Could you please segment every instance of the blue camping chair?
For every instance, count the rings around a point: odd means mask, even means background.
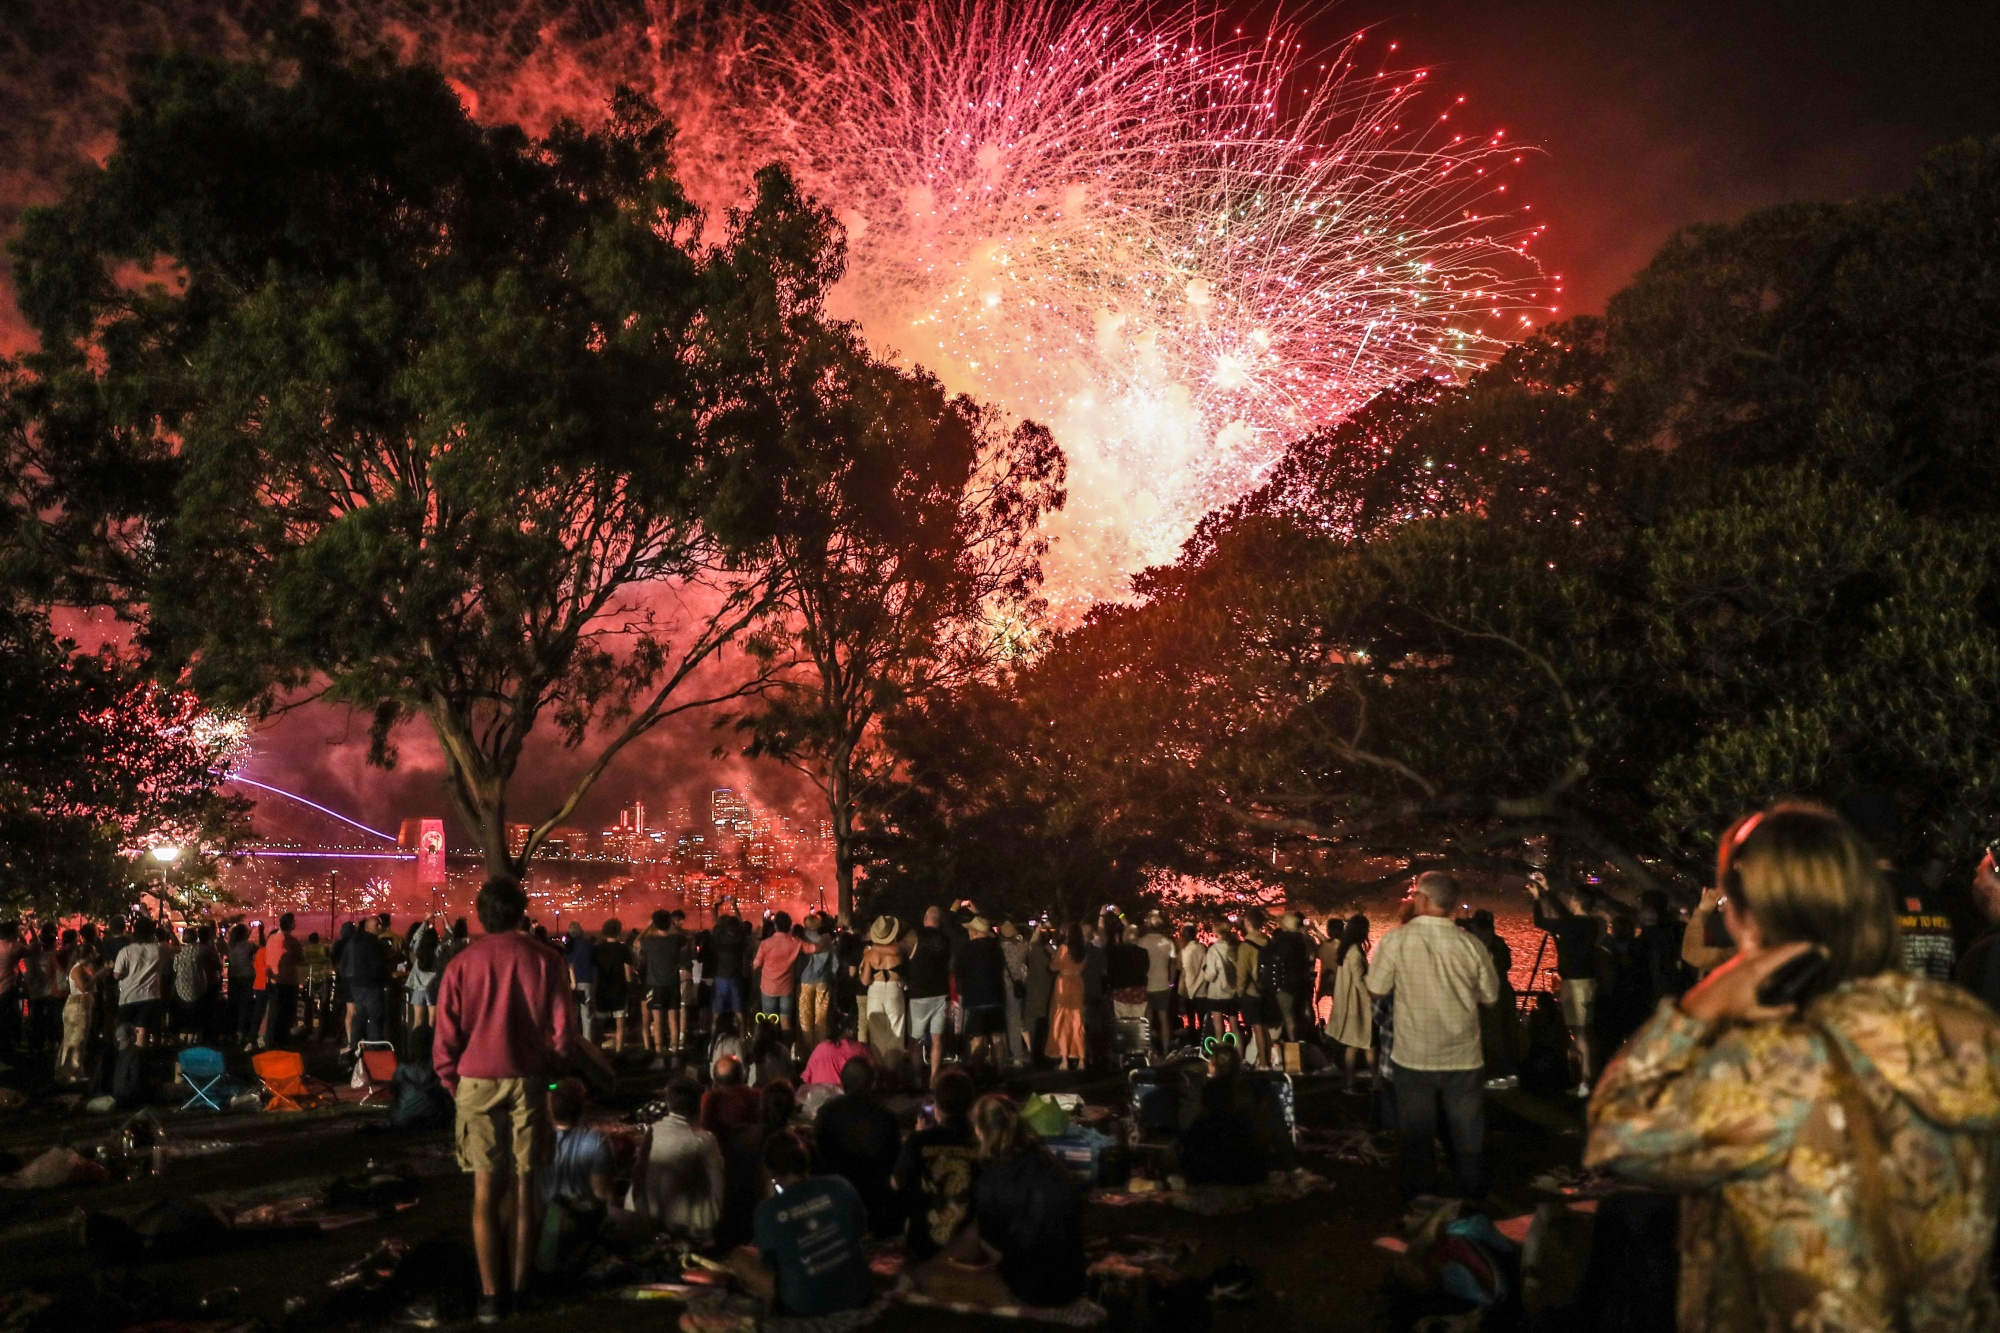
[[[215,1048],[192,1047],[180,1051],[178,1058],[179,1071],[193,1094],[181,1109],[186,1110],[197,1106],[217,1111],[224,1111],[226,1100],[240,1090],[240,1084],[228,1077],[224,1054]]]

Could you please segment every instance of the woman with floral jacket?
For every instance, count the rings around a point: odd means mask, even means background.
[[[2000,1145],[2000,1020],[1964,992],[1898,972],[1893,906],[1870,849],[1837,815],[1794,803],[1742,820],[1723,840],[1718,876],[1727,922],[1740,952],[1677,1003],[1667,1000],[1605,1072],[1591,1102],[1586,1165],[1683,1195],[1678,1326],[1684,1331],[1879,1330],[1888,1333],[2000,1330],[2000,1308],[1986,1269],[1995,1235],[1996,1145]],[[1796,1004],[1760,1003],[1758,985],[1791,960],[1816,950],[1824,961]]]

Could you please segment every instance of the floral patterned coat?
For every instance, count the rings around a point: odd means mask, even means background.
[[[1690,1019],[1668,1000],[1607,1069],[1590,1104],[1586,1165],[1683,1195],[1678,1324],[1683,1333],[1889,1333],[1905,1326],[1914,1333],[1996,1333],[2000,1315],[1987,1267],[1994,1240],[2000,1140],[2000,1021],[1976,999],[1950,986],[1892,972],[1850,982],[1814,1002],[1801,1019],[1755,1025],[1711,1024]],[[1862,1092],[1876,1109],[1892,1234],[1905,1246],[1902,1323],[1891,1308],[1889,1270],[1878,1251],[1879,1225],[1858,1214],[1854,1150],[1825,1047],[1827,1030],[1837,1034]]]

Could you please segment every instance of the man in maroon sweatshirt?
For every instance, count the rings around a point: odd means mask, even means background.
[[[477,1316],[484,1325],[500,1319],[503,1274],[516,1298],[526,1288],[539,1225],[539,1194],[532,1174],[549,1160],[553,1136],[545,1096],[560,1061],[571,1053],[577,1026],[567,968],[560,954],[518,929],[526,911],[526,896],[515,880],[499,876],[487,881],[476,900],[476,913],[485,935],[452,957],[442,973],[436,1010],[434,1064],[439,1078],[455,1097],[457,1150],[461,1168],[474,1174],[473,1239],[483,1288]]]

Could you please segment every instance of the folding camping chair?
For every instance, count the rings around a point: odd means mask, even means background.
[[[364,1041],[358,1044],[358,1058],[356,1063],[354,1085],[365,1090],[360,1105],[387,1105],[393,1100],[392,1085],[399,1063],[393,1044],[387,1042]]]
[[[300,1111],[332,1103],[336,1100],[330,1086],[305,1074],[303,1057],[296,1051],[269,1050],[256,1053],[252,1058],[253,1068],[268,1098],[264,1107],[265,1111]]]
[[[197,1107],[218,1111],[224,1111],[227,1099],[236,1091],[238,1084],[227,1075],[225,1057],[219,1049],[198,1046],[184,1049],[178,1053],[177,1063],[181,1077],[193,1094],[180,1109],[185,1110]]]

